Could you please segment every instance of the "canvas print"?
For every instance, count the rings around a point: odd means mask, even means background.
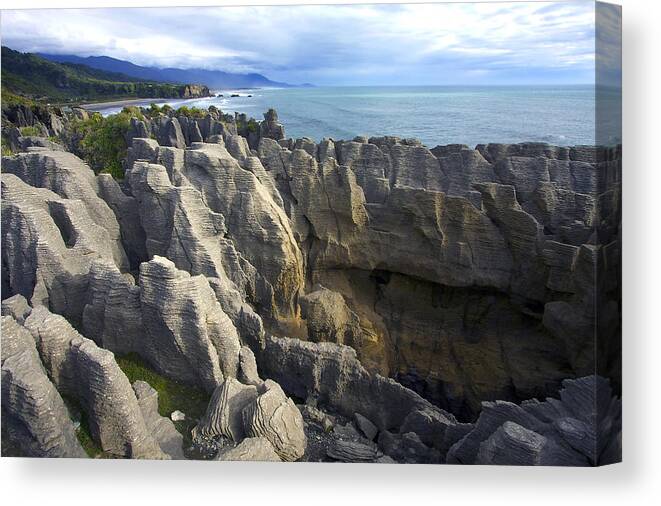
[[[532,2],[4,10],[1,23],[2,161],[2,456],[296,462],[597,466],[621,461],[621,8],[589,1]]]

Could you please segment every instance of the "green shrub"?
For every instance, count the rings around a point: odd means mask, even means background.
[[[13,153],[4,135],[3,134],[0,138],[1,156],[9,156],[13,155]]]
[[[129,120],[130,118],[131,117],[135,117],[140,120],[144,120],[144,117],[140,108],[136,106],[125,106],[122,110],[120,114],[124,114],[129,115]]]
[[[177,115],[181,115],[185,116],[189,118],[193,118],[200,119],[206,117],[207,111],[196,107],[180,106],[176,111]]]
[[[108,173],[118,180],[124,177],[123,160],[126,156],[128,147],[126,138],[130,127],[130,122],[132,117],[144,118],[139,109],[134,107],[126,107],[120,113],[104,117],[97,113],[93,114],[89,119],[76,122],[73,126],[74,135],[78,140],[78,152],[90,165],[96,173]]]
[[[38,136],[42,133],[41,132],[37,127],[33,126],[25,126],[27,127],[22,127],[19,129],[20,133],[20,135],[24,137],[33,136]]]
[[[252,117],[248,122],[246,127],[249,132],[255,133],[259,131],[259,125],[256,120],[255,121]]]
[[[158,104],[154,103],[151,103],[147,114],[151,117],[153,118],[158,116],[161,112],[161,108]]]

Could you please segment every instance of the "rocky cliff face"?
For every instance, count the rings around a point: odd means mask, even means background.
[[[3,159],[2,198],[3,375],[3,418],[9,420],[7,435],[25,455],[70,456],[80,455],[61,396],[74,398],[90,418],[93,438],[111,455],[153,458],[182,458],[181,441],[154,407],[154,392],[148,384],[130,384],[111,354],[135,353],[160,374],[212,394],[207,414],[197,423],[196,440],[221,440],[217,459],[320,460],[591,465],[618,460],[619,386],[620,154],[618,148],[558,148],[542,144],[424,147],[417,141],[386,137],[347,141],[286,139],[274,110],[258,125],[213,110],[204,118],[165,116],[147,122],[133,120],[125,179],[119,184],[106,174],[97,176],[74,155],[40,146]],[[112,410],[100,401],[102,391],[116,399]],[[50,426],[39,413],[54,413]]]
[[[598,330],[606,342],[618,335],[617,291],[620,201],[618,151],[585,147],[561,148],[532,144],[513,146],[444,146],[429,150],[415,141],[390,138],[357,139],[349,142],[325,141],[303,147],[262,138],[257,153],[274,179],[306,261],[306,288],[318,283],[342,295],[359,319],[362,330],[353,345],[362,361],[374,371],[399,378],[442,406],[466,417],[475,416],[483,399],[522,399],[554,393],[564,377],[588,374],[594,368],[594,296],[597,288],[607,295],[602,303],[611,309]],[[328,338],[341,343],[346,323],[338,320]],[[307,325],[313,339],[318,339],[314,321]]]

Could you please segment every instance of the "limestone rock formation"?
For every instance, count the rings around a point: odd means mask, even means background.
[[[269,109],[264,115],[264,121],[261,122],[260,127],[260,134],[262,138],[270,138],[277,141],[285,138],[285,131],[284,126],[279,123],[277,112],[273,109]]]
[[[198,432],[205,436],[224,436],[236,442],[240,442],[245,436],[243,417],[242,413],[244,408],[255,400],[258,394],[257,387],[250,385],[244,385],[232,378],[227,378],[214,392],[208,406],[205,414],[197,428]]]
[[[435,407],[415,393],[391,379],[369,373],[359,362],[352,348],[331,343],[311,343],[289,338],[280,338],[268,336],[266,348],[260,358],[260,365],[265,375],[278,381],[286,391],[300,398],[314,397],[320,402],[349,417],[357,413],[367,418],[381,430],[399,429],[405,423],[410,413],[417,411],[428,413],[428,424],[429,444],[445,451],[470,430],[473,425],[459,423],[454,416]]]
[[[2,245],[3,283],[9,294],[21,294],[33,304],[45,304],[74,321],[79,321],[85,299],[86,279],[92,260],[103,257],[118,265],[116,256],[120,254],[119,264],[125,265],[123,250],[118,251],[119,227],[115,238],[94,219],[94,206],[85,205],[84,200],[62,198],[48,189],[31,187],[14,174],[2,174]],[[103,216],[111,222],[115,219],[110,209],[106,207],[111,216]],[[96,196],[96,201],[104,202]]]
[[[211,106],[205,115],[170,111],[130,121],[124,182],[94,172],[78,158],[42,137],[22,138],[17,128],[2,130],[19,154],[3,158],[2,208],[3,419],[23,454],[58,455],[79,453],[62,398],[73,398],[88,416],[93,437],[109,455],[181,459],[181,438],[170,421],[158,415],[155,391],[142,382],[130,385],[111,354],[138,353],[151,367],[171,379],[200,387],[214,395],[197,432],[229,443],[217,458],[318,459],[369,461],[594,465],[620,460],[619,348],[621,301],[621,149],[585,147],[564,148],[538,144],[425,147],[415,139],[379,137],[338,140],[287,139],[273,109],[258,123],[242,114],[228,115]],[[8,112],[16,126],[36,126],[43,135],[58,135],[81,110],[40,117],[20,106]],[[304,418],[289,396],[306,401]]]
[[[162,159],[163,153],[171,155],[167,168],[161,165],[142,162],[135,163],[127,175],[132,192],[137,202],[139,219],[146,234],[146,248],[148,256],[157,255],[167,257],[179,268],[187,271],[193,275],[201,274],[207,277],[224,311],[228,314],[246,342],[255,347],[261,346],[263,331],[261,319],[245,301],[246,297],[257,298],[257,292],[264,283],[254,267],[243,257],[229,237],[224,217],[208,208],[201,193],[190,185],[175,186],[170,180],[186,183],[177,156],[183,153],[175,151],[166,151],[136,138],[133,143],[134,152],[148,151],[147,156],[154,160]]]
[[[317,145],[304,139],[277,142],[262,137],[257,152],[267,172],[271,173],[304,256],[308,287],[318,283],[341,295],[349,309],[358,316],[364,337],[362,344],[354,343],[361,360],[373,371],[396,377],[444,407],[467,418],[476,416],[482,399],[518,400],[555,393],[564,377],[589,374],[595,350],[590,336],[594,335],[596,270],[603,272],[603,304],[611,309],[599,313],[614,316],[600,325],[606,343],[618,336],[617,276],[619,261],[620,168],[617,148],[561,148],[540,144],[466,146],[452,145],[428,149],[416,141],[389,137],[377,137],[340,141],[325,139]],[[594,230],[598,229],[600,240],[595,242]],[[602,356],[602,364],[612,360]]]
[[[164,454],[148,430],[136,397],[127,378],[119,368],[111,352],[98,347],[91,340],[81,337],[62,316],[50,313],[44,306],[34,307],[24,325],[32,334],[47,372],[59,392],[77,401],[88,416],[91,434],[103,450],[113,455],[136,458],[164,458]]]
[[[597,376],[590,376],[579,379],[564,381],[559,399],[549,398],[542,402],[535,400],[527,401],[519,405],[503,401],[485,402],[474,429],[448,451],[448,463],[470,463],[519,465],[594,465],[616,461],[606,447],[611,441],[618,441],[621,430],[621,412],[620,401],[612,395],[611,389],[607,381]]]
[[[300,298],[301,314],[307,323],[308,337],[314,342],[326,341],[358,347],[361,345],[362,333],[358,316],[349,309],[342,295],[327,289],[322,286],[317,286],[314,290]]]
[[[375,444],[371,444],[356,442],[345,441],[338,439],[328,451],[328,456],[334,460],[348,462],[374,462],[379,456],[379,452]]]
[[[255,438],[246,438],[235,447],[218,453],[215,460],[226,461],[252,461],[275,462],[282,462],[278,454],[277,454],[269,440],[263,437],[257,437]]]
[[[32,309],[23,295],[18,294],[2,300],[1,308],[3,316],[12,316],[19,324],[23,324]]]
[[[305,451],[307,443],[303,427],[303,420],[300,412],[291,399],[287,397],[280,386],[272,380],[266,380],[258,396],[243,409],[243,421],[246,434],[251,437],[264,437],[271,443],[279,456],[285,461],[295,461],[302,457]]]
[[[76,436],[74,426],[67,409],[59,393],[49,379],[41,363],[32,335],[11,316],[2,316],[2,419],[3,455],[14,447],[17,454],[21,456],[79,458],[87,456]]]
[[[81,201],[94,225],[107,233],[111,256],[120,269],[124,269],[128,266],[125,252],[122,245],[119,225],[114,214],[107,204],[99,195],[99,186],[93,171],[81,160],[71,153],[62,151],[50,151],[46,149],[38,149],[25,153],[20,153],[14,156],[3,158],[3,172],[14,174],[20,178],[27,184],[36,188],[44,188],[52,191],[64,199]]]
[[[201,144],[185,151],[182,173],[201,194],[204,201],[212,211],[223,215],[227,229],[238,251],[260,274],[265,286],[257,288],[257,302],[274,316],[291,317],[296,314],[295,300],[303,282],[303,268],[300,250],[294,238],[286,214],[273,200],[268,190],[258,179],[253,172],[244,169],[221,144]]]
[[[205,276],[193,276],[176,268],[173,262],[157,256],[141,265],[138,286],[124,276],[109,262],[98,261],[93,264],[89,276],[88,302],[83,311],[83,327],[86,333],[101,346],[119,353],[136,352],[161,373],[177,380],[198,385],[211,392],[227,377],[236,377],[238,373],[240,344],[238,335],[230,319],[223,311]]]
[[[183,438],[182,434],[178,432],[173,422],[168,418],[160,415],[158,411],[158,392],[150,386],[147,382],[141,381],[135,381],[132,386],[139,404],[144,419],[149,433],[154,437],[162,451],[172,459],[181,460],[185,458],[183,450]]]
[[[239,367],[240,365],[239,379],[245,384],[258,386],[263,383],[259,376],[255,356],[251,349],[247,346],[243,346],[240,350],[239,355]]]
[[[359,413],[354,413],[354,419],[357,426],[363,434],[369,441],[374,440],[378,433],[378,428],[369,420],[365,417]]]

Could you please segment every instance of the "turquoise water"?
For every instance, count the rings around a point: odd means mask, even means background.
[[[440,144],[460,143],[474,146],[479,143],[497,142],[510,143],[533,141],[562,145],[595,144],[595,99],[594,86],[495,86],[483,87],[435,86],[431,87],[332,87],[223,91],[224,96],[198,100],[180,100],[168,102],[174,106],[185,104],[190,106],[207,107],[212,103],[225,112],[242,112],[259,119],[268,108],[276,109],[289,137],[310,137],[317,141],[325,137],[336,139],[350,139],[358,135],[393,135],[418,138],[429,148]],[[230,98],[230,93],[240,93],[240,97]],[[106,109],[104,113],[116,112],[116,109]]]

